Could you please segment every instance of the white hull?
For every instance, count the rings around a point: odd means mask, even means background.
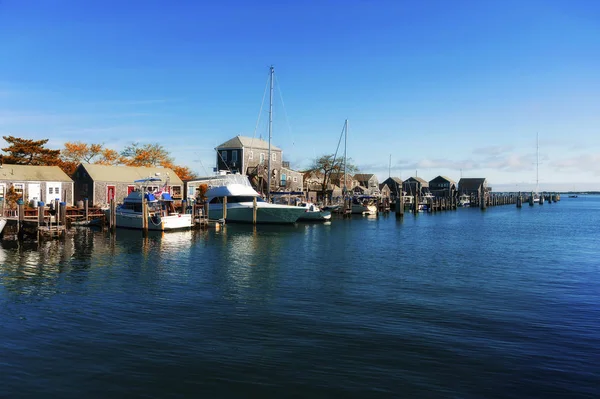
[[[363,214],[372,215],[377,213],[377,207],[374,205],[370,205],[352,204],[352,214]]]
[[[292,206],[272,204],[260,202],[257,204],[256,223],[264,224],[286,224],[295,223],[306,211],[302,208]],[[240,202],[236,203],[228,204],[225,220],[226,222],[243,223],[253,223],[253,202]],[[209,204],[209,219],[216,220],[223,219],[223,208],[222,204]]]
[[[327,211],[307,211],[297,220],[300,221],[326,221],[331,219],[331,212]]]
[[[3,230],[3,229],[5,226],[7,222],[6,219],[0,219],[0,234]]]
[[[188,229],[192,227],[192,218],[190,214],[178,214],[161,217],[157,216],[148,216],[148,230],[159,231],[166,231],[184,229]],[[116,227],[121,228],[136,229],[143,230],[143,219],[142,214],[130,212],[121,212],[117,209],[116,216]]]

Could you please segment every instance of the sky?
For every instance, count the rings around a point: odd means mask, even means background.
[[[59,149],[67,142],[100,143],[119,151],[133,142],[162,144],[179,163],[204,176],[211,173],[216,161],[215,147],[237,135],[268,139],[268,91],[265,97],[270,65],[275,67],[272,144],[283,149],[283,156],[297,171],[309,168],[318,156],[335,153],[345,119],[349,121],[346,154],[362,173],[375,173],[378,178],[418,176],[428,180],[442,174],[457,181],[462,177],[485,177],[495,191],[527,191],[535,188],[537,174],[540,190],[600,190],[600,2],[583,0],[474,1],[276,0],[267,1],[55,0],[0,0],[0,134],[33,139],[48,139],[48,148]]]

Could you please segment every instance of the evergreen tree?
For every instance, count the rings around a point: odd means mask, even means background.
[[[38,140],[24,139],[11,136],[3,136],[3,138],[10,146],[1,149],[7,154],[3,156],[3,162],[7,164],[36,165],[60,165],[60,150],[52,150],[43,147],[48,141],[48,139]]]

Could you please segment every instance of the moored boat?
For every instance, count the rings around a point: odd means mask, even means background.
[[[147,230],[164,231],[184,229],[188,229],[192,227],[192,215],[183,213],[176,212],[174,206],[173,201],[168,192],[163,192],[155,196],[152,192],[146,191],[147,184],[161,182],[160,178],[150,178],[134,181],[139,186],[127,196],[120,205],[117,206],[115,211],[116,227],[134,229],[144,229],[143,203],[145,201],[147,205]],[[106,210],[107,216],[110,210]]]
[[[233,174],[223,174],[212,177],[202,178],[196,181],[204,181],[209,186],[206,195],[209,208],[208,213],[209,219],[216,220],[224,219],[226,222],[249,223],[254,223],[254,205],[256,201],[256,223],[270,223],[279,224],[294,223],[305,213],[305,209],[296,206],[275,204],[267,202],[256,192],[245,175]]]
[[[331,219],[331,211],[321,209],[316,205],[312,203],[308,202],[302,202],[298,204],[298,207],[305,209],[305,213],[297,220],[302,221],[326,221]]]

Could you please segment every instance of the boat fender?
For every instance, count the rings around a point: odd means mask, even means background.
[[[152,222],[156,225],[160,223],[160,219],[158,215],[153,215],[151,218]]]

